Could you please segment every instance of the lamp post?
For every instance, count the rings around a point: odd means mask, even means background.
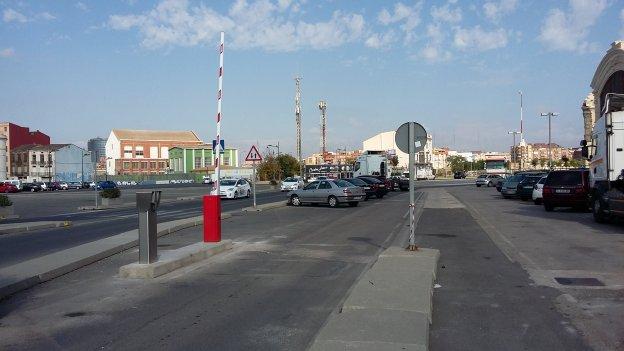
[[[551,112],[547,112],[545,113],[541,113],[540,116],[544,117],[548,117],[548,151],[549,165],[549,169],[552,170],[552,162],[551,141],[551,118],[559,115],[559,113]]]
[[[519,161],[517,160],[516,141],[516,135],[521,133],[518,131],[509,131],[508,134],[512,134],[513,136],[513,143],[511,159],[512,157],[512,163]]]
[[[267,145],[267,150],[270,147],[276,148],[277,150],[277,155],[279,158],[280,154],[280,148],[279,143],[278,141],[277,145],[270,145],[272,144]]]
[[[520,97],[520,132],[519,130],[520,136],[520,144],[524,146],[523,129],[523,95],[522,91],[518,91],[518,93]],[[519,170],[522,171],[523,167],[522,147],[521,149],[520,147],[520,157]]]
[[[81,189],[84,185],[84,157],[86,156],[90,156],[90,153],[85,153],[83,152],[81,159]]]

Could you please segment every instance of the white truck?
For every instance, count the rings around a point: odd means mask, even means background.
[[[366,175],[373,175],[387,177],[388,175],[388,160],[384,151],[371,151],[367,150],[362,153],[356,160],[353,167],[353,175],[354,177]]]
[[[624,217],[624,94],[610,94],[605,95],[604,109],[594,125],[592,132],[592,141],[582,140],[581,143],[583,156],[588,157],[590,164],[590,201],[594,218],[598,222],[603,222],[614,216]]]

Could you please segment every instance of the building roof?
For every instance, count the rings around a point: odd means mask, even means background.
[[[154,141],[164,141],[187,142],[192,142],[201,143],[201,141],[193,131],[169,131],[147,130],[112,129],[112,131],[121,142],[121,140]]]
[[[36,151],[56,151],[64,147],[71,145],[72,144],[52,144],[48,145],[32,144],[28,144],[26,145],[22,145],[18,147],[11,149],[11,152],[15,152]]]

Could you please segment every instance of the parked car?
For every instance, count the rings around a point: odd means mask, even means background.
[[[525,201],[532,197],[533,190],[535,185],[539,182],[542,177],[540,174],[536,176],[528,176],[523,179],[518,183],[517,188],[517,195],[521,200]]]
[[[304,184],[303,180],[301,178],[297,177],[288,177],[281,182],[281,186],[280,187],[281,191],[286,191],[295,190],[303,188]]]
[[[36,183],[23,183],[22,185],[22,189],[23,191],[27,191],[34,192],[43,191],[43,190],[40,184]]]
[[[59,182],[58,185],[59,183],[60,190],[68,190],[69,188],[69,184],[66,182]]]
[[[348,182],[355,186],[359,186],[363,189],[365,193],[365,197],[364,201],[368,200],[371,197],[375,196],[376,192],[375,188],[368,183],[358,178],[345,178],[341,180],[343,180]]]
[[[481,174],[483,175],[479,175],[475,181],[475,186],[480,187],[484,185],[488,187],[496,186],[498,182],[502,180],[502,176],[495,174]]]
[[[203,176],[202,179],[202,183],[205,184],[213,184],[214,182],[211,176]]]
[[[22,181],[17,179],[10,179],[6,180],[1,180],[0,183],[9,183],[14,185],[19,189],[17,190],[22,190]]]
[[[46,191],[50,190],[47,185],[46,183],[42,182],[33,182],[33,184],[37,184],[41,189],[42,191]]]
[[[59,182],[45,182],[46,190],[51,191],[61,190],[61,186]]]
[[[0,183],[0,193],[15,193],[19,191],[19,189],[14,184],[7,182],[3,182],[5,183]]]
[[[97,186],[97,190],[112,189],[117,188],[117,184],[115,182],[111,181],[98,181]]]
[[[409,190],[409,178],[408,178],[401,176],[392,176],[390,180],[392,185],[391,188],[394,191],[398,190],[402,191],[406,191]]]
[[[463,171],[456,171],[453,176],[455,180],[456,179],[465,179],[466,177],[466,173]]]
[[[82,187],[82,183],[80,182],[68,182],[67,185],[67,189],[81,189]]]
[[[546,211],[551,211],[557,207],[572,207],[584,211],[588,211],[590,202],[589,193],[590,186],[589,181],[589,170],[585,169],[577,169],[573,170],[561,170],[551,171],[546,178],[542,192],[544,207]]]
[[[375,196],[380,199],[384,197],[388,192],[388,190],[385,183],[375,178],[370,177],[366,176],[359,176],[358,179],[360,179],[365,182],[368,183],[375,192]]]
[[[295,190],[288,193],[289,203],[294,206],[299,206],[304,203],[325,203],[332,207],[336,207],[343,203],[348,203],[349,206],[353,207],[357,206],[359,202],[365,199],[365,192],[361,187],[355,186],[349,182],[341,179],[336,180],[324,180],[311,182],[302,189]]]
[[[546,179],[546,176],[542,176],[538,182],[534,185],[532,193],[532,199],[535,204],[538,205],[542,203],[543,195],[542,196],[543,186]]]
[[[358,177],[364,177],[373,178],[378,180],[384,184],[385,186],[386,193],[392,191],[393,189],[393,187],[391,179],[384,177],[386,176],[374,175],[363,175]]]
[[[251,195],[251,184],[245,179],[242,178],[238,179],[224,179],[220,180],[219,185],[219,192],[220,196],[230,199],[234,199],[242,197],[247,197],[248,199]]]

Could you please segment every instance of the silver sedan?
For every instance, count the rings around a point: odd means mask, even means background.
[[[361,187],[355,186],[348,182],[341,180],[321,180],[310,183],[302,189],[295,190],[288,193],[289,203],[294,206],[299,206],[304,203],[325,203],[332,207],[336,207],[342,203],[347,203],[353,207],[357,206],[359,201],[365,200],[365,192]]]

